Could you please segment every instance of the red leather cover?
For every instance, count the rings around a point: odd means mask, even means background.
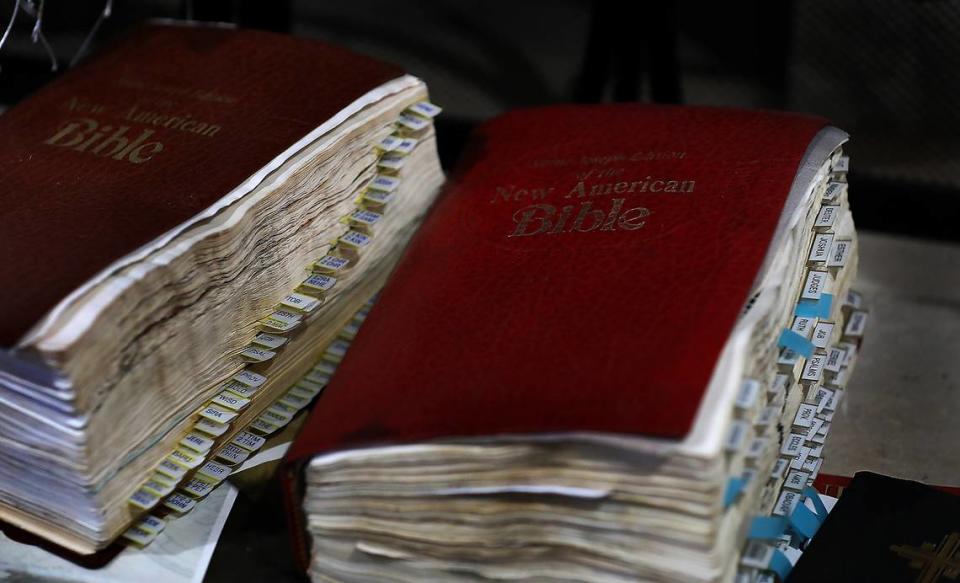
[[[301,138],[369,90],[404,74],[401,69],[322,43],[257,31],[239,31],[218,27],[146,25],[104,53],[66,75],[0,117],[0,241],[5,255],[0,265],[0,305],[5,306],[0,326],[0,346],[11,346],[56,303],[109,264],[207,208]],[[103,135],[84,147],[88,139],[99,133]]]
[[[681,440],[688,432],[717,359],[758,272],[800,162],[812,138],[827,123],[823,119],[790,114],[693,107],[631,105],[563,106],[508,113],[481,127],[464,162],[411,245],[287,458],[292,460],[335,449],[451,437],[564,432],[599,432]]]

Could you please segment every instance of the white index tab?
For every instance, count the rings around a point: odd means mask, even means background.
[[[217,422],[204,417],[201,417],[194,426],[195,430],[202,432],[215,437],[219,437],[229,429],[230,424]]]
[[[410,154],[415,148],[418,143],[417,139],[408,137],[403,139],[401,143],[394,149],[394,151],[401,154],[406,155]]]
[[[283,298],[280,303],[284,306],[294,309],[309,313],[315,310],[322,302],[318,299],[308,295],[292,292]]]
[[[331,255],[326,255],[314,263],[313,269],[330,273],[336,273],[346,268],[349,263],[348,259]]]
[[[318,290],[322,292],[329,291],[336,283],[336,278],[327,275],[319,274],[315,274],[310,277],[301,283],[301,287],[313,290]]]
[[[369,185],[369,189],[389,192],[393,192],[399,187],[401,180],[396,177],[384,175],[376,175],[371,181]]]
[[[281,347],[287,342],[288,338],[282,336],[259,332],[251,342],[256,345],[272,350],[275,350]]]
[[[389,135],[382,139],[376,146],[378,148],[385,152],[389,152],[395,150],[400,144],[403,139],[397,136]]]
[[[361,248],[367,246],[373,240],[370,236],[355,230],[350,230],[339,238],[338,241],[343,244],[353,247]]]
[[[862,337],[866,326],[867,312],[863,311],[853,311],[851,314],[843,333],[844,337],[855,338]]]
[[[826,348],[833,334],[834,324],[831,322],[819,322],[814,329],[813,336],[811,340],[814,347],[822,349]]]
[[[827,260],[827,267],[843,267],[847,262],[853,248],[853,241],[846,239],[844,240],[836,240],[832,243]]]
[[[226,466],[213,461],[208,461],[197,470],[197,474],[205,477],[217,485],[231,474],[232,470]]]
[[[204,436],[199,433],[190,433],[180,440],[179,444],[184,446],[200,454],[203,454],[210,450],[214,444],[214,440]]]
[[[220,423],[228,423],[236,417],[237,413],[232,411],[228,411],[212,405],[209,405],[200,412],[201,416]]]
[[[814,223],[814,228],[820,229],[832,227],[841,211],[842,207],[835,205],[824,205],[820,210]]]
[[[258,388],[267,380],[267,377],[247,370],[243,370],[232,376],[233,379],[251,387]]]
[[[211,401],[213,404],[220,405],[234,411],[239,411],[245,408],[250,403],[249,399],[239,397],[227,391],[225,391],[215,396]]]
[[[827,284],[828,273],[826,271],[810,270],[807,275],[804,285],[802,289],[801,298],[806,299],[819,300]]]
[[[402,113],[398,116],[397,123],[403,127],[415,131],[419,131],[427,128],[430,124],[429,119],[416,115]]]
[[[235,436],[231,442],[232,443],[242,447],[250,451],[256,451],[262,447],[266,440],[261,437],[245,431],[241,431]]]
[[[244,360],[248,362],[260,363],[271,359],[276,356],[276,352],[265,349],[255,345],[251,345],[244,348],[240,353],[240,357]]]
[[[825,233],[815,235],[807,261],[821,263],[826,262],[830,254],[831,246],[834,238],[833,234]]]
[[[216,457],[222,460],[229,465],[236,465],[241,463],[249,457],[249,452],[246,450],[232,443],[226,445],[216,453]]]
[[[183,514],[188,512],[196,505],[196,500],[178,493],[173,493],[164,500],[163,505],[168,508],[179,514]]]
[[[434,118],[442,112],[442,108],[426,101],[421,101],[409,107],[408,110],[416,114],[429,118]]]

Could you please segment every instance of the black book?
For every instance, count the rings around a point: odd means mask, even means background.
[[[960,581],[960,498],[920,483],[867,472],[858,472],[842,495],[790,574],[787,583],[822,583],[831,582],[854,583],[934,583]]]

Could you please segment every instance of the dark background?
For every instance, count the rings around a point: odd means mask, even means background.
[[[42,44],[31,40],[34,18],[22,11],[0,53],[0,110],[11,106],[66,69],[89,37],[90,50],[132,25],[152,17],[222,21],[327,40],[399,64],[428,83],[433,101],[446,109],[436,122],[442,159],[447,169],[454,163],[472,126],[511,108],[566,102],[636,101],[797,110],[823,115],[851,134],[851,200],[859,228],[941,241],[960,242],[960,1],[861,0],[755,0],[746,2],[533,0],[448,0],[418,3],[380,0],[324,1],[208,0],[116,0],[110,18],[102,19],[104,0],[49,0],[44,7],[43,31],[60,66],[56,73]],[[290,562],[277,485],[272,483],[242,491],[210,567],[207,580],[296,580],[299,576]],[[5,28],[16,0],[0,0],[0,36]]]
[[[357,0],[346,2],[295,0],[115,0],[110,17],[102,20],[88,46],[92,49],[137,22],[156,17],[222,21],[327,40],[400,64],[429,83],[433,100],[446,109],[437,123],[442,160],[448,168],[455,160],[470,129],[480,121],[512,108],[564,102],[640,101],[798,110],[823,115],[851,134],[851,197],[859,228],[951,241],[960,240],[960,49],[960,1],[833,0],[717,2],[673,1],[643,2],[591,2],[584,0],[451,0],[420,2]],[[0,108],[9,107],[54,76],[42,44],[31,41],[34,18],[22,10],[0,55]],[[64,72],[103,13],[104,0],[46,0],[42,28]],[[0,23],[5,27],[16,0],[0,0]]]

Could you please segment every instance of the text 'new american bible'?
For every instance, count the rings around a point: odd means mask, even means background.
[[[726,581],[775,573],[780,556],[740,557],[755,516],[793,519],[821,465],[822,447],[856,355],[866,316],[849,287],[856,271],[856,236],[848,205],[843,133],[816,117],[712,108],[612,105],[551,107],[509,113],[481,126],[436,206],[413,241],[290,452],[287,484],[298,547],[315,580],[388,580]]]
[[[8,256],[0,266],[4,310],[0,338],[0,518],[79,553],[91,553],[120,537],[146,545],[163,529],[165,518],[187,512],[321,391],[328,377],[313,368],[323,353],[340,354],[442,183],[431,120],[440,110],[428,102],[425,84],[398,68],[326,44],[266,33],[207,26],[149,24],[136,30],[92,60],[76,68],[0,117],[0,235]],[[291,385],[309,373],[309,384]]]

